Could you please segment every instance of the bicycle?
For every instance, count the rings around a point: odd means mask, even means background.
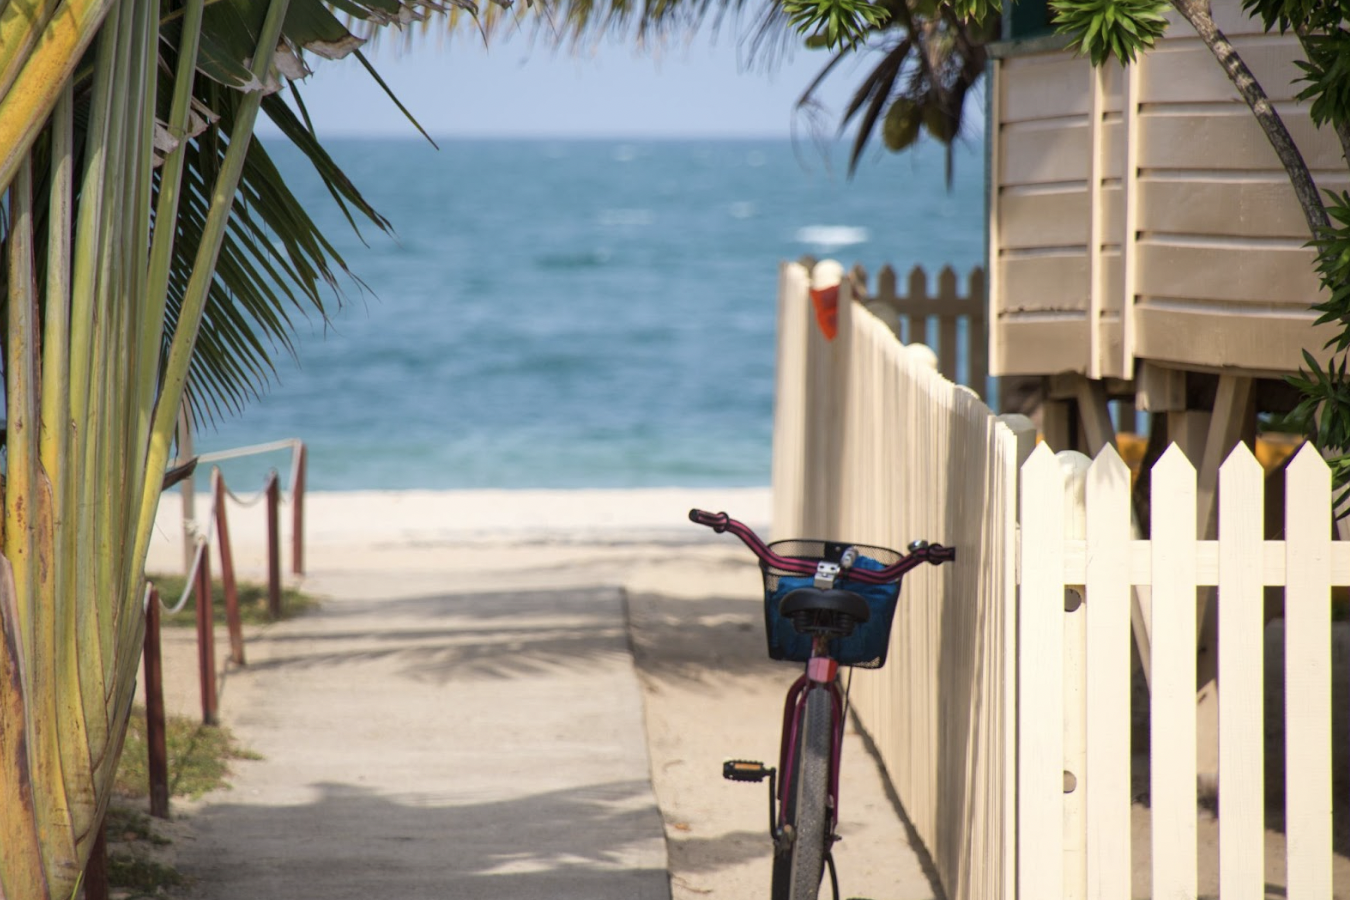
[[[955,549],[917,540],[909,545],[907,555],[879,547],[841,542],[792,539],[766,544],[751,528],[725,514],[694,509],[688,514],[691,521],[738,537],[758,558],[764,579],[766,636],[770,658],[805,663],[806,670],[789,689],[785,702],[778,768],[749,760],[727,760],[722,768],[724,779],[756,783],[769,779],[769,821],[774,850],[771,900],[817,900],[825,871],[829,872],[834,900],[839,900],[838,876],[831,850],[837,836],[840,759],[847,708],[847,688],[841,691],[838,681],[839,666],[877,668],[885,664],[891,623],[903,574],[925,562],[936,565],[955,560]]]

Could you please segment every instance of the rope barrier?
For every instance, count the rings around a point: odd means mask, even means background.
[[[217,465],[213,468],[210,504],[204,517],[186,519],[183,524],[185,535],[192,540],[196,548],[187,574],[183,593],[171,607],[160,598],[160,606],[165,614],[172,615],[184,609],[194,590],[203,559],[216,535],[219,518],[217,507],[219,496],[215,486],[217,479],[226,497],[243,507],[252,507],[268,496],[270,486],[278,482],[278,471],[274,468],[270,470],[262,489],[250,497],[242,497],[228,489]],[[291,488],[287,502],[292,501],[302,478],[303,443],[298,437],[265,444],[260,444],[203,454],[196,457],[198,464],[287,449],[292,449]],[[151,584],[147,584],[147,593],[142,605],[148,608]]]

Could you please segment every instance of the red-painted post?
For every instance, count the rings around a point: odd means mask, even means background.
[[[218,539],[222,579],[225,598],[227,622],[231,649],[231,658],[236,665],[245,665],[245,657],[239,601],[227,521],[226,504],[227,493],[222,475],[219,468],[213,468],[212,475],[217,535]]]
[[[146,632],[144,644],[144,661],[150,814],[166,820],[169,816],[169,803],[166,722],[163,694],[163,672],[160,648],[160,598],[157,589],[152,587],[146,612]]]
[[[274,621],[281,617],[281,597],[279,535],[278,519],[279,513],[279,480],[277,474],[274,470],[270,475],[266,485],[268,544],[268,602],[269,614]]]
[[[203,544],[195,590],[197,597],[197,620],[199,651],[199,667],[203,720],[204,724],[215,725],[218,721],[214,644],[214,629],[209,547]]]
[[[294,484],[292,488],[292,573],[301,576],[304,572],[304,501],[307,461],[306,445],[302,442],[298,445]]]
[[[96,837],[86,867],[83,880],[85,900],[109,900],[109,890],[107,860],[107,848],[104,822],[99,821]]]

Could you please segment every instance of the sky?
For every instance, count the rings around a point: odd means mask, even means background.
[[[783,137],[812,135],[810,119],[794,112],[795,101],[829,58],[824,52],[797,49],[772,72],[749,68],[739,30],[727,25],[715,37],[708,28],[686,42],[664,47],[658,54],[636,52],[633,43],[608,38],[584,54],[531,41],[527,33],[496,32],[487,50],[476,33],[462,32],[448,40],[432,35],[417,37],[411,49],[395,49],[394,42],[383,42],[367,54],[382,77],[428,132],[437,137],[528,136],[553,137]],[[413,128],[354,57],[339,61],[313,60],[314,74],[301,83],[301,92],[320,136],[415,136]],[[841,64],[822,93],[828,111],[825,120],[832,135],[847,98],[865,70]],[[267,136],[269,127],[260,123],[259,133]]]

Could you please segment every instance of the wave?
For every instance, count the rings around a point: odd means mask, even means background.
[[[829,249],[865,243],[870,240],[869,230],[863,227],[839,225],[813,225],[799,228],[795,235],[795,240],[800,243],[808,244],[825,249]]]

